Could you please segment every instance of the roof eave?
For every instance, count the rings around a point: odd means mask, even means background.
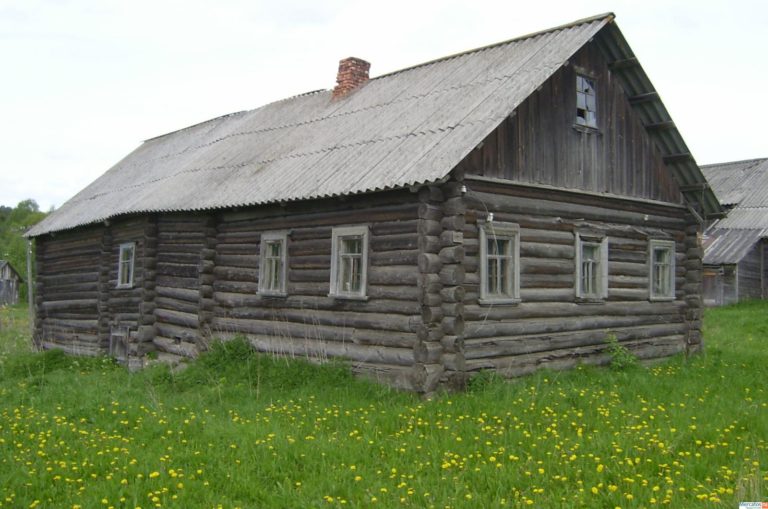
[[[613,20],[600,31],[596,40],[607,59],[613,75],[619,78],[633,108],[645,126],[647,133],[659,150],[666,166],[670,169],[687,203],[705,219],[713,219],[725,216],[725,212],[687,146],[661,99],[641,65]]]

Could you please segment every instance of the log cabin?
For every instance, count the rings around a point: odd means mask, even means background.
[[[0,306],[5,305],[16,305],[19,301],[19,292],[23,280],[19,274],[7,260],[0,260]]]
[[[658,358],[701,348],[702,222],[721,213],[720,206],[655,89],[609,13],[370,78],[368,62],[354,57],[340,61],[335,89],[310,92],[252,110],[227,115],[148,140],[27,233],[36,243],[35,335],[38,345],[84,355],[110,354],[137,366],[149,355],[194,357],[213,340],[245,336],[257,350],[315,360],[344,357],[355,371],[398,388],[427,393],[441,386],[461,387],[474,372],[492,369],[509,378],[542,369],[607,362],[606,339],[612,336],[641,359]]]
[[[726,305],[749,299],[764,299],[768,294],[768,267],[766,263],[768,256],[768,159],[762,158],[701,166],[702,171],[727,214],[725,218],[713,221],[704,230],[703,245],[705,250],[703,276],[705,305],[714,306]]]

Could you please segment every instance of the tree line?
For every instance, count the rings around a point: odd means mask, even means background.
[[[32,199],[21,200],[16,207],[0,205],[0,260],[7,260],[19,274],[26,280],[26,258],[27,240],[23,235],[29,228],[44,218],[48,213],[41,211],[36,201]],[[27,291],[26,285],[22,285],[20,299],[26,299]]]

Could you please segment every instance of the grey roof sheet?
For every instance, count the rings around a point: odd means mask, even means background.
[[[703,173],[709,182],[721,204],[730,206],[739,205],[754,207],[759,206],[768,207],[768,158],[764,158],[707,165],[700,167]]]
[[[459,54],[372,79],[345,99],[331,102],[331,91],[318,91],[269,104],[258,109],[224,116],[149,140],[27,232],[31,237],[101,221],[115,216],[143,212],[199,210],[346,195],[408,186],[442,179],[504,119],[585,44],[607,26],[612,28],[604,44],[617,60],[632,54],[613,22],[613,14],[606,14],[535,34]],[[705,181],[694,162],[695,171],[678,172],[682,184]],[[643,80],[643,91],[651,86],[642,70],[635,70]],[[668,150],[681,150],[677,144]]]
[[[720,201],[724,205],[732,207],[728,212],[727,216],[716,223],[716,228],[757,230],[768,229],[768,159],[763,158],[702,166],[702,171],[710,183]]]
[[[720,228],[716,226],[707,230],[704,241],[705,255],[703,261],[704,264],[714,265],[739,263],[744,256],[751,250],[755,243],[768,234],[768,229],[736,229]]]

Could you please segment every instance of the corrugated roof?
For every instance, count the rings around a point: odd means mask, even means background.
[[[606,53],[618,61],[633,54],[613,22],[613,14],[605,14],[539,33],[458,54],[373,79],[343,100],[330,101],[331,91],[319,91],[272,103],[257,109],[224,116],[146,141],[111,169],[29,231],[30,237],[71,228],[121,215],[150,212],[211,209],[328,197],[404,187],[443,179],[477,145],[577,51],[599,34]],[[694,163],[674,172],[683,186],[706,182]],[[696,196],[685,195],[704,213],[717,213],[720,207]],[[659,146],[663,155],[686,148],[678,133],[671,142]],[[638,65],[627,77],[640,76],[639,91],[654,90]],[[648,119],[668,118],[660,100]]]
[[[768,230],[762,229],[733,229],[713,227],[705,231],[705,238],[704,242],[705,254],[703,261],[704,264],[712,265],[729,264],[737,264],[753,247],[755,243],[768,234]]]
[[[728,206],[740,205],[753,207],[758,206],[768,207],[768,158],[764,158],[707,165],[703,165],[701,169],[713,189],[721,204]]]

